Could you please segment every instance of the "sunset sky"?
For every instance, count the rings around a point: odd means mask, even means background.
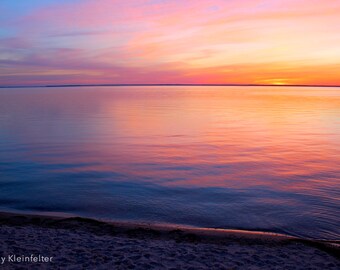
[[[340,85],[340,0],[273,0],[269,1],[245,0],[119,0],[28,0],[22,1],[0,0],[0,85],[89,84],[130,83],[220,83],[253,84],[307,84]]]

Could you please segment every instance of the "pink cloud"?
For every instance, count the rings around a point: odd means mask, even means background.
[[[85,0],[80,2],[60,3],[40,8],[12,23],[10,27],[15,28],[15,36],[1,39],[0,50],[1,84],[34,81],[38,82],[69,81],[81,83],[91,81],[98,83],[126,83],[130,82],[141,83],[157,82],[166,83],[185,82],[252,83],[276,77],[286,76],[288,81],[315,81],[311,76],[317,69],[323,77],[317,76],[319,81],[340,82],[336,75],[340,78],[340,70],[337,64],[340,58],[340,34],[340,2],[315,0],[307,1],[235,1],[213,0],[163,1],[141,0],[131,1],[109,0]]]

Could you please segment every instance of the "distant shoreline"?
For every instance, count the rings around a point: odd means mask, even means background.
[[[17,86],[8,85],[0,86],[0,88],[33,88],[31,87],[40,88],[51,88],[74,87],[110,87],[108,86],[115,87],[138,86],[213,86],[224,87],[232,86],[255,87],[257,86],[262,87],[331,87],[329,88],[336,87],[340,87],[340,85],[296,85],[292,84],[280,85],[256,84],[180,84],[182,83],[174,84],[155,84],[149,83],[151,84],[66,84],[38,85],[15,85]]]

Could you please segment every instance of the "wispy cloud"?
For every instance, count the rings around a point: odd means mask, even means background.
[[[172,1],[140,0],[130,1],[112,0],[50,1],[34,1],[35,5],[19,5],[7,0],[0,5],[0,10],[6,11],[6,16],[1,19],[0,42],[0,84],[79,83],[178,83],[182,82],[199,83],[266,83],[270,84],[275,82],[313,84],[340,84],[340,16],[340,2],[315,0],[261,1],[246,0],[242,1],[204,0]],[[16,14],[14,6],[19,9]]]

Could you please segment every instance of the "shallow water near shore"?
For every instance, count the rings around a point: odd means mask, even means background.
[[[340,208],[340,88],[304,87],[259,87],[153,86],[149,87],[85,87],[0,89],[0,209],[23,212],[64,213],[111,220],[177,224],[202,227],[270,231],[302,237],[339,240]]]

